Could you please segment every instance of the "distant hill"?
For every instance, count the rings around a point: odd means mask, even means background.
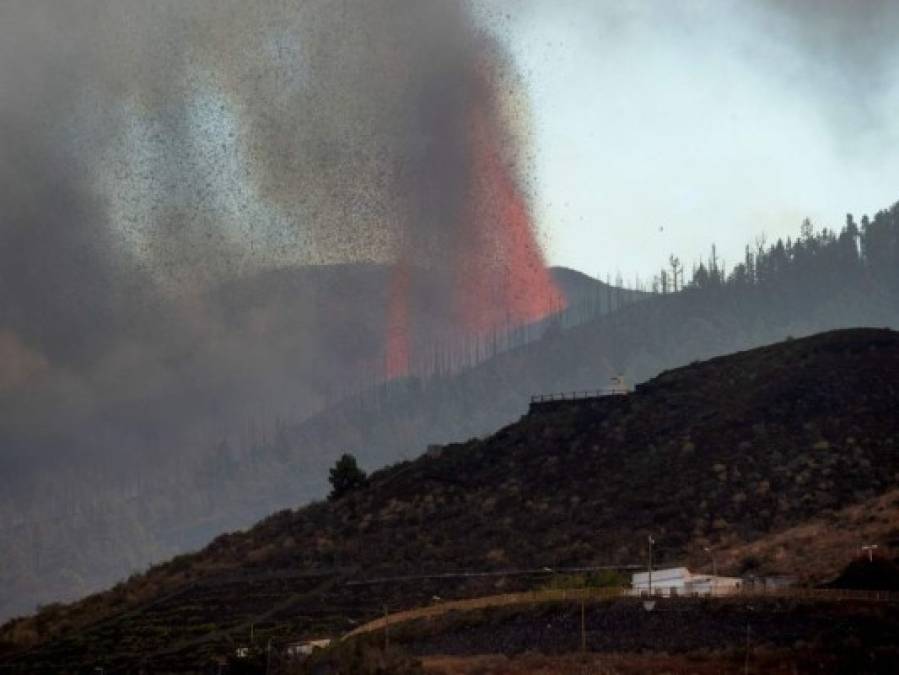
[[[616,285],[596,279],[580,271],[565,267],[551,267],[550,271],[555,282],[563,294],[571,311],[587,315],[591,310],[593,315],[603,314],[615,308],[629,304],[638,299],[648,297],[648,292],[626,288],[622,285]]]
[[[36,617],[7,623],[0,633],[8,655],[6,664],[55,673],[100,666],[112,669],[135,668],[141,661],[170,669],[198,667],[229,651],[249,633],[250,623],[260,640],[338,634],[384,610],[427,603],[432,594],[449,597],[534,583],[507,571],[601,564],[642,564],[647,535],[654,535],[658,564],[707,559],[704,547],[724,552],[868,501],[899,487],[899,332],[859,328],[794,339],[664,372],[641,386],[635,394],[538,408],[487,438],[433,448],[420,458],[375,472],[365,487],[341,499],[277,513],[246,532],[221,536],[201,552],[176,558],[103,593],[67,607],[49,607]],[[456,571],[496,572],[493,577],[418,579],[419,575],[443,575]],[[724,571],[737,574],[758,564],[750,559],[732,561]],[[896,557],[896,542],[884,542],[882,554]],[[376,578],[417,577],[408,580],[360,583]],[[817,572],[835,577],[847,559],[838,568]],[[30,643],[38,645],[16,656],[15,651]],[[892,499],[883,508],[899,510]]]
[[[616,373],[636,383],[673,367],[782,340],[850,326],[899,327],[899,204],[856,223],[850,216],[840,232],[803,226],[800,238],[747,248],[745,259],[726,271],[714,253],[674,289],[670,270],[650,283],[656,294],[611,288],[571,270],[553,269],[553,276],[573,302],[560,316],[499,335],[484,335],[457,346],[448,366],[446,344],[422,350],[424,374],[380,384],[371,374],[382,333],[388,269],[377,266],[329,266],[266,272],[212,291],[203,314],[182,316],[190,325],[215,326],[149,369],[122,370],[114,357],[107,371],[128,393],[77,433],[56,437],[41,425],[23,425],[21,416],[7,409],[5,418],[28,430],[40,429],[41,454],[0,428],[5,456],[0,458],[0,546],[6,554],[0,580],[0,617],[31,611],[35,604],[80,597],[153,562],[205,545],[218,532],[248,526],[268,513],[324,496],[328,466],[343,452],[354,452],[369,470],[419,454],[426,446],[482,436],[518,418],[533,393],[601,388]],[[434,302],[427,283],[412,303],[426,311]],[[7,404],[21,407],[28,397],[7,396]],[[163,324],[153,335],[170,333]],[[339,352],[340,360],[321,356]]]
[[[586,301],[601,294],[609,285],[582,272],[566,267],[551,267],[550,271],[553,279],[570,304],[575,304]]]
[[[308,429],[318,429],[326,419],[344,425],[341,411],[364,397],[367,408],[384,411],[384,348],[390,267],[376,264],[344,264],[273,269],[234,279],[211,288],[176,312],[161,311],[152,333],[109,354],[101,391],[77,397],[93,405],[73,406],[71,397],[52,402],[21,389],[0,392],[0,546],[5,553],[0,573],[0,619],[34,610],[35,605],[81,597],[154,562],[208,543],[218,532],[249,525],[271,511],[321,496],[334,448],[293,430],[311,418]],[[441,373],[444,381],[507,348],[539,338],[546,326],[526,326],[498,341],[476,345],[457,339],[438,281],[419,270],[410,298],[419,366],[431,367],[432,348],[443,363],[454,346],[456,362]],[[585,321],[637,296],[628,290],[610,288],[584,275],[560,268],[552,271],[573,307],[565,321]],[[440,438],[455,438],[451,416],[436,437],[420,428],[392,453],[381,445],[396,442],[394,433],[375,435],[367,461],[375,467]],[[320,432],[357,452],[367,439],[356,415],[347,438],[334,428]],[[497,416],[489,409],[477,428],[483,432],[496,425]]]

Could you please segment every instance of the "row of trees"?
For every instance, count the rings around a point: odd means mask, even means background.
[[[898,203],[871,218],[864,216],[858,222],[850,213],[839,231],[826,228],[818,230],[808,218],[802,221],[797,238],[776,239],[772,244],[762,235],[745,248],[743,259],[731,266],[725,264],[714,245],[708,255],[689,267],[673,254],[665,267],[652,280],[636,278],[628,282],[620,274],[593,288],[592,294],[573,299],[569,305],[543,321],[521,326],[510,326],[487,335],[458,337],[456,343],[434,344],[432,357],[416,364],[414,371],[420,378],[414,385],[422,386],[466,370],[507,350],[539,342],[541,338],[591,321],[603,315],[659,295],[685,292],[692,295],[703,294],[707,302],[714,303],[761,293],[756,302],[765,303],[778,296],[780,303],[800,311],[802,307],[848,288],[867,292],[879,290],[891,294],[899,294],[899,207]],[[364,406],[379,408],[390,405],[396,389],[401,395],[411,383],[398,381],[363,387],[356,398]],[[757,309],[761,306],[750,303],[743,306]]]
[[[852,214],[848,214],[844,225],[838,232],[825,228],[817,231],[809,219],[803,220],[798,238],[779,239],[769,244],[764,236],[758,238],[754,244],[746,247],[743,260],[728,270],[713,245],[709,256],[693,265],[689,280],[685,280],[684,266],[678,258],[672,255],[667,264],[652,280],[652,293],[665,294],[691,289],[740,288],[777,285],[786,282],[792,287],[831,288],[863,279],[884,290],[899,291],[899,201],[890,208],[879,212],[872,219],[864,215],[858,224]]]

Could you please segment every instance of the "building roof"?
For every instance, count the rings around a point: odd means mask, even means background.
[[[694,575],[685,567],[672,568],[653,570],[652,575],[653,583],[671,580],[690,579]],[[648,581],[648,571],[635,573],[632,576],[632,581],[639,582]]]
[[[653,570],[652,575],[652,581],[654,585],[664,586],[667,583],[673,582],[694,583],[733,583],[743,581],[737,577],[716,576],[708,574],[699,574],[691,572],[688,568],[684,567],[672,568]],[[648,584],[648,571],[634,573],[632,576],[632,584]]]

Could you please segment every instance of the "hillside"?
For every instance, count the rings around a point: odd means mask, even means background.
[[[825,517],[841,523],[840,513],[899,487],[899,333],[862,328],[791,340],[661,373],[629,396],[574,403],[532,412],[487,438],[450,445],[373,474],[366,487],[340,500],[277,513],[246,532],[221,536],[200,553],[181,557],[75,605],[48,608],[36,617],[7,623],[0,633],[9,664],[21,664],[33,671],[66,672],[98,665],[118,669],[144,662],[161,670],[195,667],[228,653],[254,629],[258,640],[298,638],[340,633],[384,609],[426,604],[435,594],[446,598],[538,583],[540,574],[512,575],[507,571],[601,564],[642,564],[647,534],[655,536],[658,563],[704,559],[703,546],[726,552]],[[359,582],[386,577],[443,574],[455,571],[496,571],[496,576]],[[835,537],[831,553],[840,566],[815,570],[816,581],[835,575],[847,563],[844,538]],[[750,555],[727,562],[727,571],[737,573],[759,565]],[[896,556],[896,531],[883,543],[888,555]],[[780,573],[797,573],[786,557]],[[896,500],[883,505],[891,512],[895,523]]]
[[[119,355],[112,349],[105,383],[124,392],[107,401],[101,395],[81,417],[71,411],[71,398],[52,403],[22,388],[0,391],[0,547],[5,553],[0,572],[0,620],[33,610],[37,604],[78,599],[152,563],[206,544],[219,532],[249,525],[273,511],[323,496],[327,471],[338,449],[296,428],[321,429],[320,438],[340,438],[337,427],[358,430],[370,421],[354,412],[363,391],[367,409],[384,413],[383,348],[390,267],[370,263],[297,267],[263,271],[212,287],[185,316],[167,316],[152,323],[156,332],[142,337],[154,344]],[[571,305],[570,322],[587,320],[637,296],[562,267],[551,270]],[[437,281],[421,271],[409,302],[416,321],[418,350],[430,357],[432,347],[453,333]],[[396,444],[396,433],[374,434],[369,464],[378,467],[402,456],[381,446]],[[490,412],[476,424],[481,434],[510,418],[505,410]],[[421,428],[402,443],[410,454],[435,439]],[[186,318],[195,332],[189,339],[172,345]],[[131,364],[129,354],[151,355],[150,363]],[[536,325],[531,336],[515,336],[519,342],[538,338],[542,328]],[[349,401],[354,421],[348,426],[342,412]],[[451,415],[441,424],[449,431],[461,415]],[[485,349],[475,356],[467,349],[468,359],[489,359]],[[364,437],[351,440],[354,451],[363,444]],[[494,354],[510,345],[490,344]],[[443,380],[452,381],[456,372],[444,372]],[[463,361],[456,366],[462,372],[470,365]]]
[[[624,374],[628,382],[640,382],[665,370],[697,360],[748,349],[784,339],[855,326],[899,327],[899,208],[898,204],[869,218],[863,216],[860,229],[851,217],[839,233],[826,229],[814,234],[809,223],[800,238],[747,248],[746,257],[727,276],[716,257],[698,265],[689,284],[679,292],[638,296],[585,283],[576,272],[557,268],[553,274],[562,288],[577,280],[580,299],[559,322],[534,340],[504,352],[452,377],[437,376],[393,382],[362,397],[349,397],[299,424],[288,425],[284,452],[301,463],[314,451],[331,459],[350,449],[370,468],[415,455],[424,445],[483,435],[514,420],[532,392],[590,389],[614,374]],[[603,314],[586,320],[577,320],[593,296]]]
[[[632,597],[587,606],[585,614],[587,657],[579,655],[579,609],[576,603],[543,604],[516,611],[493,609],[398,627],[391,640],[410,655],[442,655],[427,672],[447,673],[436,665],[453,657],[458,660],[451,674],[495,672],[505,675],[583,673],[678,675],[745,673],[747,664],[751,673],[791,675],[795,673],[895,673],[899,660],[894,638],[899,627],[899,607],[894,603],[831,602],[759,597],[743,599],[680,599],[661,604],[650,614]],[[490,662],[483,655],[505,655],[493,670],[477,670],[477,660]],[[593,661],[595,670],[576,667],[575,655]],[[746,649],[747,625],[750,629],[750,654]],[[528,657],[539,659],[527,669]],[[544,669],[536,667],[542,659]]]
[[[370,358],[383,334],[386,270],[377,266],[342,266],[270,271],[225,286],[211,296],[202,324],[216,325],[209,350],[190,340],[145,379],[113,362],[113,381],[124,380],[129,397],[86,428],[57,438],[41,424],[24,425],[40,431],[46,450],[67,449],[42,465],[33,451],[18,461],[0,457],[0,481],[7,476],[0,502],[0,546],[8,553],[0,577],[0,619],[32,610],[36,604],[81,597],[152,563],[208,543],[218,532],[248,526],[271,511],[302,504],[326,494],[327,469],[342,452],[354,452],[368,470],[418,455],[425,446],[485,435],[519,417],[531,393],[593,388],[619,372],[635,383],[677,366],[794,337],[854,326],[899,327],[899,204],[855,225],[850,218],[841,232],[804,230],[800,239],[749,248],[745,258],[726,275],[714,258],[696,268],[692,280],[679,292],[648,295],[607,286],[571,270],[553,269],[553,276],[572,304],[558,320],[517,330],[499,340],[490,334],[450,356],[461,369],[446,368],[446,352],[424,350],[425,359],[438,370],[372,387]],[[433,295],[424,284],[412,302],[426,314]],[[6,453],[31,446],[0,431]],[[14,406],[32,400],[23,396],[7,396]],[[162,337],[176,331],[164,325],[155,328]],[[150,387],[155,397],[147,401],[140,393]],[[28,419],[7,411],[7,420]]]
[[[786,296],[779,286],[708,290],[690,289],[682,293],[650,297],[566,329],[548,331],[540,339],[496,355],[473,368],[449,377],[415,378],[393,382],[362,397],[349,397],[299,424],[287,426],[282,453],[304,467],[304,476],[314,475],[310,453],[332,460],[349,449],[370,469],[414,455],[428,444],[451,442],[459,438],[478,437],[514,420],[526,405],[531,392],[593,389],[620,372],[631,383],[645,380],[669,368],[785,339],[856,325],[899,327],[899,305],[894,296],[878,290],[874,285],[860,284]],[[325,475],[317,474],[319,495],[324,489]]]

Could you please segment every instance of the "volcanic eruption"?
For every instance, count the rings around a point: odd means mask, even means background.
[[[105,345],[92,331],[117,339],[128,326],[165,324],[153,313],[166,312],[173,324],[186,320],[182,338],[188,343],[216,330],[204,305],[207,289],[272,269],[338,263],[374,263],[391,268],[383,290],[383,359],[376,369],[389,379],[413,372],[436,342],[459,343],[544,318],[562,303],[545,266],[530,211],[530,118],[524,87],[501,43],[502,27],[466,0],[375,0],[344,2],[318,0],[196,1],[87,0],[76,9],[40,0],[0,14],[33,38],[8,41],[0,52],[18,67],[0,70],[2,130],[55,197],[23,204],[36,187],[9,197],[8,211],[22,203],[23,216],[1,224],[0,242],[25,236],[34,251],[73,240],[84,254],[67,266],[66,292],[96,307],[96,289],[104,290],[104,326],[77,314],[84,330],[58,332],[65,349],[52,350],[39,302],[20,301],[43,288],[20,290],[10,302],[23,304],[12,332],[30,339],[55,362],[65,363],[72,344]],[[317,344],[317,318],[310,315],[298,342]],[[15,288],[33,277],[21,273],[3,286]],[[28,58],[32,43],[40,46],[41,58]],[[134,342],[147,332],[134,328]]]
[[[369,0],[365,2],[294,1],[205,5],[193,10],[194,25],[207,26],[189,52],[190,82],[200,81],[218,96],[236,119],[236,145],[255,198],[296,229],[291,254],[300,263],[375,261],[393,266],[385,307],[384,370],[388,378],[405,375],[435,341],[459,341],[541,319],[560,306],[559,294],[546,270],[529,208],[530,118],[524,86],[500,41],[501,23],[486,29],[483,13],[467,0]],[[263,265],[273,252],[256,242],[256,258]]]
[[[411,192],[413,205],[405,220],[389,291],[386,350],[386,377],[393,378],[408,374],[414,344],[410,292],[414,286],[413,273],[436,275],[444,284],[444,307],[462,340],[538,321],[561,308],[564,300],[547,270],[536,235],[524,184],[527,168],[527,107],[514,71],[498,43],[472,31],[476,37],[452,65],[426,82],[416,106],[423,111],[420,119],[429,143],[416,168],[417,179]],[[460,20],[466,26],[469,20],[464,14]]]

